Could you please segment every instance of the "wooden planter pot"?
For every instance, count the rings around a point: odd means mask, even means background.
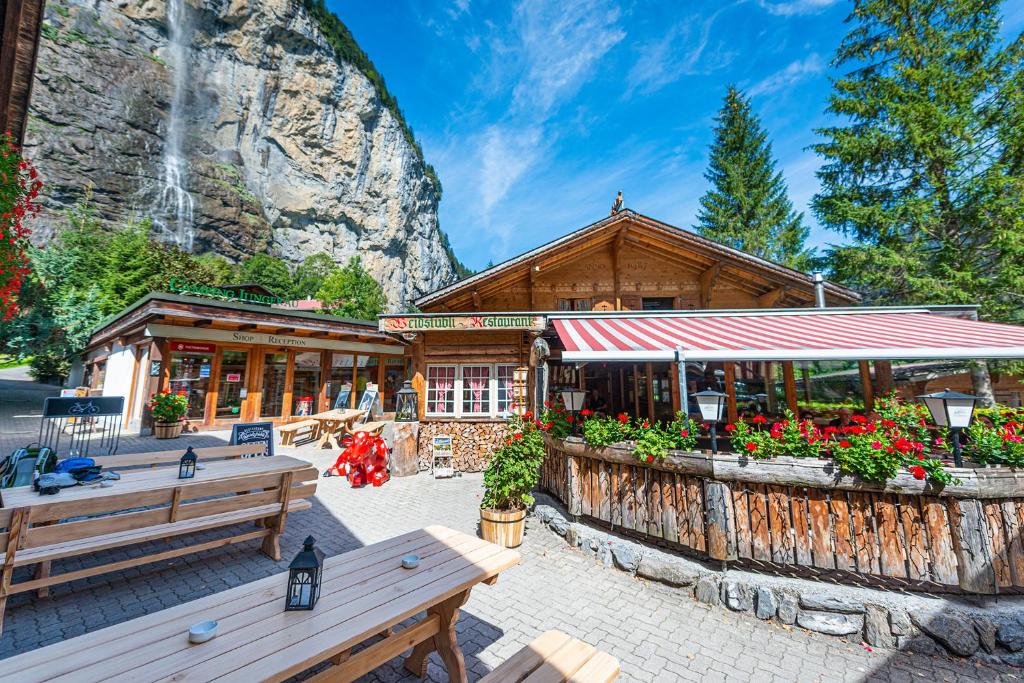
[[[481,535],[484,540],[509,548],[518,547],[522,542],[525,524],[526,509],[508,511],[488,509],[480,509],[480,523]]]
[[[154,436],[158,439],[169,439],[178,438],[182,431],[184,423],[180,421],[171,423],[155,422],[154,425]]]

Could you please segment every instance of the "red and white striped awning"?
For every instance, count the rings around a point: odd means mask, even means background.
[[[952,317],[922,309],[845,309],[802,309],[766,312],[762,311],[630,313],[626,312],[553,315],[549,318],[565,348],[561,358],[571,362],[597,361],[744,360],[860,360],[1024,358],[1024,327]]]

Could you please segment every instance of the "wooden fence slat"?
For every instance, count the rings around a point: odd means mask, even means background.
[[[633,529],[636,512],[634,482],[636,467],[631,465],[623,465],[621,471],[622,477],[620,481],[620,494],[622,498],[622,527],[625,529]]]
[[[878,547],[874,515],[873,516],[871,495],[862,493],[851,493],[849,497],[854,535],[853,537],[857,570],[862,573],[879,574]]]
[[[942,500],[932,497],[921,497],[920,502],[928,537],[928,546],[931,563],[931,577],[933,581],[947,585],[958,585],[957,560],[953,548],[950,522],[948,512],[945,504]]]
[[[594,498],[593,483],[593,471],[596,461],[585,457],[581,459],[581,477],[583,489],[582,506],[582,514],[590,516],[594,515],[593,502]]]
[[[658,538],[662,538],[661,519],[661,510],[662,506],[661,497],[661,471],[651,468],[647,468],[647,496],[648,520],[647,533],[651,536]]]
[[[767,494],[764,485],[758,484],[749,485],[749,511],[751,523],[752,555],[754,560],[771,561],[771,545],[769,527]]]
[[[571,516],[578,516],[582,514],[582,496],[581,469],[580,458],[573,456],[568,457],[569,471],[569,500],[566,502],[568,510]]]
[[[1024,530],[1024,503],[1008,500],[1003,502],[1003,513],[1008,539],[1009,556],[1011,569],[1014,579],[1014,585],[1018,587],[1024,587],[1024,539],[1020,538]]]
[[[956,557],[958,574],[958,584],[963,590],[976,593],[995,593],[999,589],[990,546],[991,540],[986,522],[984,507],[980,500],[953,498],[947,501],[953,550]]]
[[[616,463],[612,463],[610,469],[610,502],[611,506],[610,521],[613,526],[622,526],[622,507],[620,481],[621,479],[621,466]]]
[[[676,474],[674,484],[674,496],[676,503],[676,513],[678,532],[679,536],[678,541],[681,545],[692,548],[689,524],[689,508],[690,502],[688,498],[688,494],[685,475],[680,474]]]
[[[907,557],[908,578],[915,580],[930,580],[929,556],[927,536],[917,496],[903,496],[899,498],[900,505],[899,509]]]
[[[791,489],[790,502],[792,522],[795,559],[797,565],[812,566],[812,550],[807,501],[807,489],[802,487],[795,487]]]
[[[707,520],[707,527],[706,531],[708,555],[713,559],[722,560],[736,560],[735,521],[732,506],[732,497],[730,489],[726,483],[719,481],[705,481],[704,487],[705,493],[705,505]]]
[[[875,498],[875,510],[877,517],[880,554],[879,559],[880,572],[884,575],[892,577],[907,578],[906,558],[896,498],[892,495],[880,495]]]
[[[768,485],[768,512],[771,543],[771,558],[773,562],[781,564],[790,564],[794,561],[792,530],[790,519],[790,496],[786,487],[774,485]]]
[[[633,528],[636,532],[646,533],[648,529],[648,512],[647,489],[647,468],[638,466],[634,470],[634,486],[636,510]]]
[[[832,518],[832,525],[834,533],[835,563],[836,570],[855,570],[855,552],[853,544],[851,528],[851,515],[849,501],[845,491],[832,490],[829,499],[829,505]]]
[[[598,489],[599,500],[598,507],[598,518],[606,522],[610,522],[611,518],[610,488],[609,477],[610,463],[603,461],[598,461],[598,480],[599,484]]]
[[[990,543],[992,562],[995,577],[999,587],[1009,587],[1013,585],[1013,581],[1008,552],[1008,545],[1002,517],[1002,506],[999,500],[991,500],[983,503],[984,520],[986,524]]]
[[[662,527],[662,537],[667,540],[674,543],[678,542],[678,529],[676,507],[676,503],[674,495],[674,484],[676,477],[675,473],[667,472],[663,472],[661,476],[662,492],[662,507],[661,511]]]
[[[824,490],[808,488],[808,513],[811,533],[812,555],[813,566],[826,569],[835,569],[835,560],[832,539],[832,520],[829,510],[829,505]]]
[[[751,541],[750,518],[748,506],[748,500],[747,485],[743,482],[734,482],[732,488],[734,514],[736,522],[737,548],[737,555],[742,558],[751,558]]]
[[[702,552],[706,551],[703,484],[701,479],[696,477],[687,477],[687,491],[689,496],[688,509],[689,524],[691,539],[691,547]]]

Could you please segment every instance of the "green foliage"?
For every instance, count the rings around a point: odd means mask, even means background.
[[[453,266],[458,279],[461,280],[474,275],[476,272],[464,264],[457,258],[451,245],[447,233],[439,228],[440,241],[442,247]]]
[[[631,435],[634,445],[633,455],[642,463],[651,464],[664,458],[670,449],[674,448],[675,440],[659,423],[654,423],[644,420],[633,426]]]
[[[263,286],[278,296],[288,298],[292,290],[292,279],[288,267],[280,260],[269,255],[260,253],[241,261],[237,274],[241,284],[255,283]]]
[[[582,428],[583,437],[586,443],[594,447],[604,447],[627,441],[631,435],[631,430],[628,416],[624,416],[625,420],[611,417],[589,417],[583,421]]]
[[[321,301],[326,312],[345,317],[367,320],[374,320],[384,310],[386,299],[382,287],[362,266],[358,256],[354,256],[344,268],[338,269],[327,278],[317,292],[316,297]]]
[[[228,261],[223,257],[213,252],[209,252],[192,257],[194,260],[205,272],[209,273],[210,278],[208,282],[215,285],[235,284],[239,282],[238,271],[238,267]]]
[[[327,9],[323,0],[303,0],[304,7],[318,24],[321,31],[339,60],[355,67],[372,83],[382,103],[392,114],[400,125],[407,143],[412,147],[424,168],[424,173],[433,184],[439,199],[442,192],[441,184],[433,167],[425,162],[422,150],[398,105],[396,98],[389,91],[382,77],[368,56],[359,46],[345,24],[334,14]],[[458,263],[454,258],[452,263]]]
[[[338,266],[327,253],[320,252],[307,257],[296,270],[293,277],[293,286],[290,298],[295,299],[303,299],[315,297],[320,288],[326,280],[338,270]]]
[[[673,439],[673,449],[678,450],[691,451],[696,449],[697,443],[697,436],[702,426],[698,423],[687,416],[681,411],[675,414],[675,419],[669,424],[667,429],[668,433]]]
[[[188,393],[184,391],[172,393],[165,389],[152,397],[148,406],[152,413],[153,419],[157,422],[170,423],[182,421],[187,413],[189,405],[188,400]]]
[[[773,422],[769,427],[767,418],[760,415],[754,417],[749,421],[740,421],[734,425],[735,429],[732,434],[734,449],[757,459],[761,459],[783,455],[795,457],[819,457],[821,449],[821,441],[817,434],[815,426],[811,420],[797,421],[791,412],[787,411],[783,420]]]
[[[565,410],[559,397],[554,404],[546,401],[544,405],[544,410],[541,415],[540,420],[544,427],[553,437],[560,438],[564,438],[570,434],[573,430],[574,418],[570,415]]]
[[[532,421],[514,415],[507,421],[509,432],[503,445],[495,451],[484,473],[484,493],[480,508],[499,510],[517,510],[525,508],[535,501],[531,493],[538,482],[544,457],[543,431]]]
[[[1024,430],[1016,420],[1010,420],[998,426],[993,427],[976,420],[967,431],[968,442],[964,450],[976,461],[981,464],[995,464],[1013,467],[1024,467]]]
[[[836,79],[827,112],[844,123],[815,131],[826,139],[813,147],[825,160],[818,174],[823,189],[811,203],[821,222],[858,242],[833,249],[828,255],[836,279],[863,292],[868,302],[891,304],[948,303],[981,303],[981,314],[988,319],[1021,320],[1019,292],[1024,290],[1024,178],[1024,35],[1001,47],[998,0],[857,0],[848,23],[853,26],[837,50],[833,65],[848,72]]]
[[[696,228],[703,236],[752,254],[803,271],[808,270],[814,266],[813,253],[804,246],[809,230],[803,223],[803,216],[793,210],[782,173],[777,170],[770,143],[758,117],[752,112],[749,99],[734,87],[729,86],[722,109],[716,118],[715,138],[711,146],[709,165],[704,177],[713,185],[701,199]]]

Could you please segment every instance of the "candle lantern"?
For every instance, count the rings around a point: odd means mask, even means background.
[[[409,380],[405,380],[402,387],[396,394],[396,407],[395,422],[414,422],[418,420],[418,393],[413,389]]]
[[[581,389],[566,389],[561,392],[562,399],[566,410],[576,418],[583,407],[586,392]],[[576,428],[579,424],[579,420],[575,418],[574,423],[573,433],[576,433]]]
[[[180,459],[179,474],[179,479],[187,479],[194,478],[196,469],[197,456],[190,445]]]
[[[697,393],[693,396],[697,402],[702,418],[708,422],[713,455],[718,453],[717,443],[716,424],[721,420],[727,396],[723,393],[708,389]]]
[[[286,595],[285,611],[304,610],[312,610],[318,600],[321,588],[324,553],[315,547],[315,540],[311,535],[304,540],[303,548],[292,561],[289,566],[288,585]]]
[[[960,437],[960,432],[971,425],[975,406],[978,397],[946,389],[946,391],[919,396],[928,409],[935,424],[941,427],[948,427],[951,433],[953,449],[954,462],[957,467],[962,467],[962,459]]]

